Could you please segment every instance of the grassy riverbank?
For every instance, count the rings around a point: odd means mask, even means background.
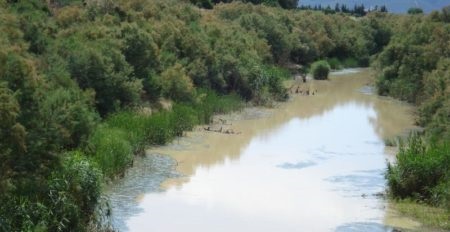
[[[428,228],[433,228],[437,230],[447,231],[450,230],[450,212],[442,207],[434,207],[427,204],[422,203],[418,203],[414,201],[408,200],[399,200],[397,201],[392,201],[391,206],[396,210],[405,216],[410,217],[418,221],[423,225]]]
[[[108,117],[94,132],[88,143],[86,150],[86,154],[92,154],[92,158],[107,177],[112,177],[123,172],[132,163],[133,155],[143,154],[145,149],[153,145],[163,145],[171,141],[178,136],[182,136],[185,131],[192,130],[195,125],[208,123],[214,114],[225,113],[240,109],[243,105],[242,99],[235,95],[220,96],[210,90],[199,95],[198,99],[195,103],[185,104],[175,104],[168,110],[162,110],[150,115],[140,112],[124,111],[116,113]]]

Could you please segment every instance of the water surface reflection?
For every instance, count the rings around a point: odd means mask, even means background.
[[[148,151],[148,155],[140,160],[127,176],[114,185],[109,192],[113,209],[113,224],[122,231],[345,231],[391,231],[390,227],[385,225],[387,203],[375,194],[384,191],[385,183],[383,176],[386,159],[390,156],[385,150],[383,139],[406,133],[412,126],[411,107],[398,101],[375,96],[368,85],[372,80],[369,69],[336,74],[330,81],[310,82],[300,87],[319,91],[315,96],[297,96],[291,101],[275,109],[263,109],[253,108],[221,117],[232,125],[225,125],[242,134],[234,135],[206,132],[200,128],[169,145]]]

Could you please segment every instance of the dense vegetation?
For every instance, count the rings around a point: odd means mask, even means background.
[[[376,58],[374,65],[380,73],[377,84],[379,93],[383,95],[389,95],[418,105],[418,124],[426,129],[422,135],[412,135],[407,142],[403,144],[398,155],[398,162],[388,167],[387,177],[391,192],[394,197],[402,199],[406,198],[450,209],[450,121],[450,45],[447,41],[450,41],[450,6],[439,12],[434,12],[429,15],[423,15],[412,12],[409,16],[396,17],[396,30],[390,42]]]
[[[307,66],[318,60],[327,60],[332,67],[368,65],[372,56],[381,52],[376,61],[383,73],[379,82],[380,92],[411,100],[417,100],[414,90],[427,96],[421,103],[422,123],[430,128],[429,138],[448,136],[448,88],[441,85],[448,86],[448,50],[428,46],[448,46],[448,12],[436,13],[429,16],[413,15],[409,18],[374,12],[358,19],[346,14],[326,14],[322,12],[287,10],[277,7],[292,8],[293,1],[262,1],[272,6],[240,3],[218,4],[211,10],[199,9],[188,1],[166,0],[20,0],[12,1],[0,0],[0,174],[0,231],[86,231],[98,203],[103,181],[121,173],[132,163],[133,155],[142,153],[146,146],[165,143],[191,129],[195,124],[208,122],[213,114],[237,109],[243,100],[261,105],[288,97],[281,82],[290,75],[283,67],[291,63]],[[427,67],[417,76],[424,84],[405,82],[412,78],[404,67],[419,68],[413,65],[411,52],[421,57]],[[396,41],[409,38],[407,46],[398,50]],[[393,29],[397,20],[402,20],[401,30]],[[423,26],[412,26],[411,19]],[[422,32],[417,38],[410,31]]]

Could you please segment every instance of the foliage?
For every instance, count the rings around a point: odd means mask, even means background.
[[[107,176],[112,176],[116,174],[124,171],[127,166],[131,164],[133,152],[132,146],[129,141],[126,132],[115,128],[101,127],[97,128],[89,140],[89,152],[93,154],[93,158],[99,166],[103,173]]]
[[[343,68],[343,66],[341,62],[338,58],[330,58],[332,59],[328,59],[325,61],[329,64],[330,68],[330,69],[335,70],[339,70]]]
[[[62,49],[69,51],[67,56],[69,73],[74,77],[78,84],[83,89],[91,89],[95,90],[96,95],[96,104],[99,111],[102,114],[110,113],[126,105],[135,104],[138,102],[142,89],[142,81],[135,78],[132,74],[132,69],[119,49],[109,46],[107,47],[97,44],[95,48],[81,44],[77,41],[70,41],[70,44],[64,45]],[[64,46],[75,46],[68,48]]]
[[[407,11],[408,14],[413,14],[411,15],[416,14],[423,14],[423,9],[415,7],[411,8],[410,7]]]
[[[297,8],[298,4],[298,0],[242,0],[240,1],[256,4],[262,4],[270,6],[276,6],[281,7],[285,9],[293,9]],[[216,4],[222,2],[229,3],[235,1],[233,0],[190,0],[191,2],[192,3],[199,7],[205,8],[207,9],[211,9],[213,8],[213,4]]]
[[[96,205],[100,195],[100,176],[99,172],[85,156],[79,152],[67,153],[65,158],[61,167],[53,172],[47,184],[33,190],[29,197],[18,194],[1,194],[0,199],[3,205],[0,205],[0,220],[2,223],[0,227],[0,231],[64,231],[75,230],[79,231],[84,230]],[[39,196],[36,191],[43,191],[43,195]]]
[[[418,102],[423,90],[423,78],[426,72],[430,72],[435,69],[440,59],[446,57],[450,54],[450,45],[442,41],[448,41],[450,28],[449,25],[441,22],[433,22],[427,17],[423,17],[407,16],[401,23],[399,30],[389,44],[379,55],[376,60],[375,66],[380,70],[380,76],[377,82],[379,93],[383,95],[389,95],[412,102]]]
[[[240,99],[233,96],[219,96],[213,92],[209,91],[197,96],[197,102],[193,102],[184,104],[175,104],[170,111],[161,111],[150,115],[129,111],[124,111],[118,112],[108,117],[95,131],[89,140],[87,148],[87,153],[93,155],[93,159],[98,165],[105,176],[112,178],[118,174],[122,173],[132,162],[132,154],[142,154],[146,146],[153,145],[162,145],[167,143],[177,136],[182,136],[184,131],[192,130],[194,126],[200,123],[208,123],[214,113],[225,113],[240,107]]]
[[[314,62],[311,66],[311,72],[315,80],[323,80],[328,79],[328,77],[330,70],[331,69],[329,63],[328,65],[327,61],[322,60],[320,61]]]
[[[427,16],[423,15],[419,9],[411,9],[408,16],[397,17],[397,26],[390,24],[394,27],[391,39],[384,49],[376,58],[374,64],[379,73],[377,81],[378,92],[383,95],[388,95],[417,104],[419,111],[417,123],[425,128],[424,136],[413,136],[406,147],[402,148],[397,156],[398,160],[396,164],[389,164],[387,175],[388,182],[392,195],[397,198],[407,198],[445,208],[450,208],[449,180],[449,148],[448,143],[450,136],[449,118],[450,112],[449,71],[449,63],[450,47],[448,43],[450,33],[450,26],[445,22],[446,8],[439,12],[435,12]]]
[[[193,94],[193,84],[191,79],[187,76],[184,68],[179,64],[175,64],[174,66],[167,69],[161,75],[161,82],[163,94],[167,97],[176,101],[191,101]]]
[[[448,115],[450,115],[450,93],[449,89],[450,83],[450,59],[444,58],[439,61],[437,68],[430,73],[426,73],[423,82],[423,94],[424,96],[419,109],[419,124],[427,127],[427,137],[432,141],[446,140],[445,139],[450,137],[450,123]]]
[[[338,60],[342,66],[366,65],[372,57],[381,76],[378,80],[380,92],[421,104],[420,123],[427,127],[426,137],[441,143],[448,135],[448,87],[449,27],[449,8],[428,15],[413,15],[397,16],[379,12],[372,12],[363,17],[355,19],[346,13],[332,14],[307,10],[283,10],[296,8],[297,1],[272,0],[254,1],[194,1],[207,8],[215,4],[211,10],[200,10],[187,1],[171,0],[98,0],[0,1],[0,218],[2,229],[9,231],[53,231],[84,230],[98,196],[98,172],[102,172],[107,179],[121,173],[132,163],[133,155],[142,153],[146,146],[166,143],[199,123],[208,123],[214,113],[223,113],[241,108],[243,100],[259,104],[268,104],[275,100],[286,100],[287,94],[282,82],[290,76],[282,67],[294,63],[306,66],[317,60]],[[162,96],[173,102],[172,111],[164,111],[156,107]],[[139,109],[152,107],[153,115],[142,113]],[[440,185],[434,191],[443,191],[446,185]],[[362,13],[360,7],[353,9]]]
[[[411,197],[437,205],[449,207],[450,197],[448,190],[449,184],[448,180],[450,173],[450,147],[448,143],[440,144],[430,144],[426,146],[418,135],[412,135],[409,139],[407,147],[401,146],[400,151],[397,156],[397,163],[388,165],[388,170],[386,175],[391,192],[395,197],[404,198]]]

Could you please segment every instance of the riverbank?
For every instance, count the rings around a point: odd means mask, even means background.
[[[450,230],[450,212],[443,208],[433,207],[428,205],[422,204],[416,202],[405,200],[400,201],[392,200],[391,199],[390,203],[395,211],[397,211],[402,214],[419,222],[423,225],[421,231],[432,231],[441,232]]]

